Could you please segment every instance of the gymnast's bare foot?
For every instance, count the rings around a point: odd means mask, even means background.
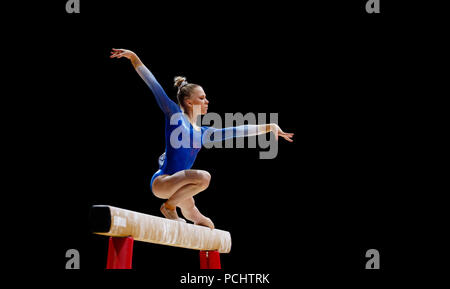
[[[211,220],[210,218],[206,217],[203,216],[198,222],[194,222],[195,226],[196,225],[208,227],[213,230],[215,228],[214,224]]]
[[[177,215],[176,209],[172,210],[172,209],[167,208],[165,203],[163,203],[160,209],[161,213],[168,219],[174,220],[177,221],[186,223],[186,220],[182,219],[184,218],[179,218],[178,213]]]

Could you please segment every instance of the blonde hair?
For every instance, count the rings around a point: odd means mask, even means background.
[[[193,90],[194,89],[199,86],[199,85],[187,82],[186,77],[180,76],[176,76],[174,79],[174,86],[179,88],[178,89],[177,96],[178,104],[184,109],[185,109],[184,105],[184,99],[189,98]]]

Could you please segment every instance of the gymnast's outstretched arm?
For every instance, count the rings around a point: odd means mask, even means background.
[[[270,124],[254,125],[243,125],[234,127],[230,127],[221,129],[217,129],[212,127],[204,127],[205,130],[203,134],[203,144],[207,143],[225,140],[227,139],[239,137],[247,137],[254,136],[271,132],[275,134],[276,140],[280,136],[290,142],[293,142],[292,138],[294,134],[292,133],[285,133],[275,122]]]
[[[151,72],[141,61],[137,55],[133,52],[129,50],[121,49],[113,49],[112,53],[110,57],[113,58],[120,58],[125,57],[129,59],[137,72],[145,82],[152,91],[159,106],[166,116],[170,117],[172,114],[182,112],[178,105],[171,100],[167,95],[164,90]]]

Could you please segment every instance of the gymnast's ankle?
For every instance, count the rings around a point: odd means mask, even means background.
[[[176,210],[176,206],[174,206],[167,203],[169,202],[165,202],[164,204],[165,208],[172,211]]]

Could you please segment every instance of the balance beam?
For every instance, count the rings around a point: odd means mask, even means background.
[[[96,205],[91,207],[91,231],[95,234],[114,237],[131,237],[135,240],[145,242],[164,245],[206,251],[217,251],[220,253],[229,253],[231,249],[231,236],[229,232],[216,229],[212,230],[206,227],[185,223],[123,209],[111,206],[101,205]]]

